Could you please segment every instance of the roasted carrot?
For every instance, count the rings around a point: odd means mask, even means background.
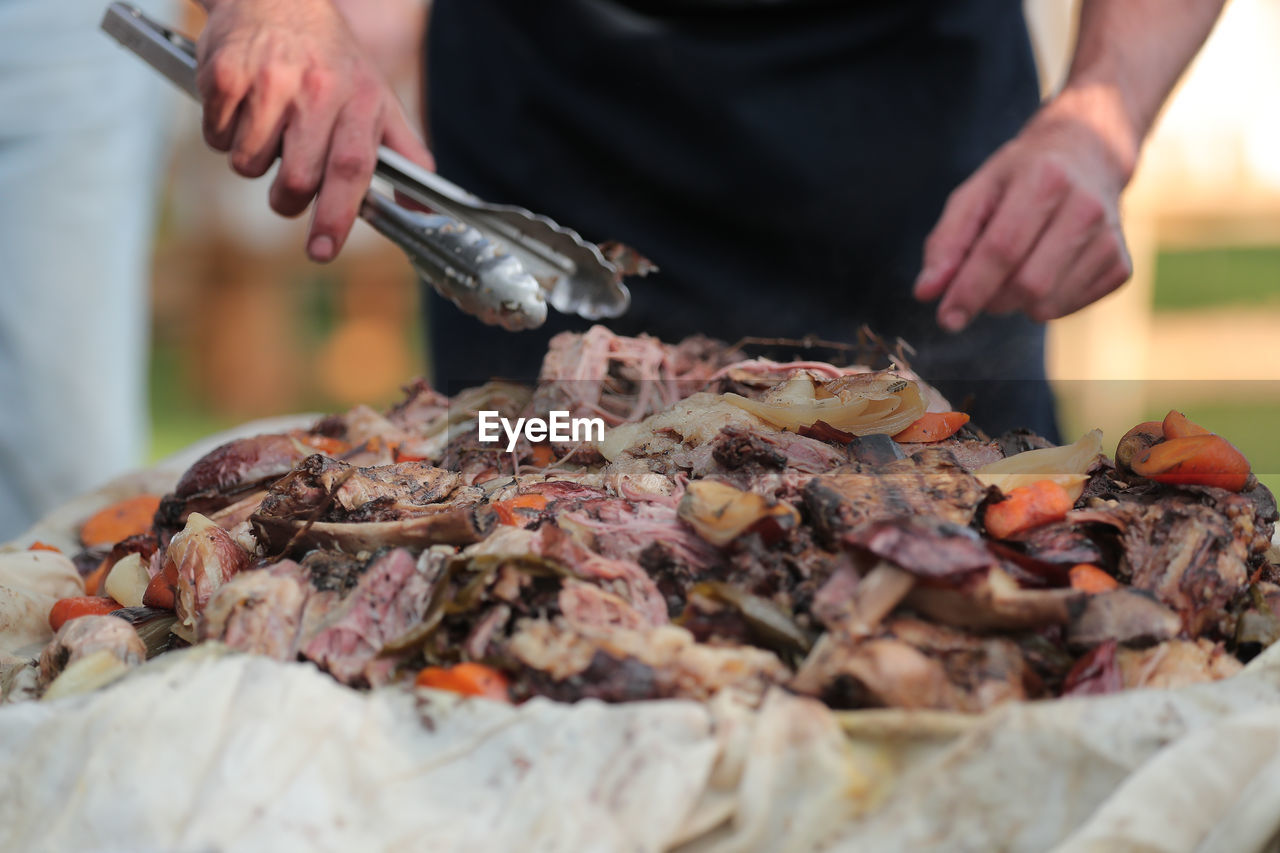
[[[327,436],[302,433],[296,436],[300,443],[322,454],[330,456],[338,456],[346,453],[351,449],[350,444],[339,439]]]
[[[89,547],[114,544],[130,536],[151,530],[153,519],[161,500],[157,495],[143,494],[117,502],[94,514],[81,527],[80,536],[82,544]]]
[[[176,605],[177,568],[173,562],[167,562],[163,570],[152,577],[143,595],[143,602],[145,606],[174,610]]]
[[[557,458],[555,452],[550,445],[544,444],[537,444],[532,446],[531,455],[531,464],[537,467],[544,468],[554,463]]]
[[[1092,594],[1113,590],[1119,587],[1119,583],[1116,579],[1094,564],[1082,563],[1072,567],[1069,571],[1070,587],[1076,590]]]
[[[1162,431],[1165,439],[1181,438],[1198,435],[1210,435],[1211,431],[1188,420],[1185,415],[1175,410],[1170,410],[1162,422]]]
[[[1005,499],[988,506],[984,518],[986,530],[993,538],[1002,539],[1033,528],[1062,519],[1073,506],[1074,502],[1068,491],[1052,480],[1041,480],[1028,485],[1011,490]]]
[[[57,553],[62,553],[61,549],[55,546],[36,540],[28,548],[29,551],[49,551]]]
[[[902,443],[913,443],[936,442],[950,437],[970,421],[970,416],[960,412],[943,412],[939,413],[926,413],[903,430],[891,437],[896,441]]]
[[[82,616],[107,614],[122,608],[121,604],[108,597],[86,596],[60,599],[56,601],[49,612],[49,625],[55,631],[59,630],[66,622]]]
[[[1224,438],[1213,433],[1169,439],[1151,448],[1133,460],[1131,467],[1134,472],[1149,479],[1166,484],[1211,486],[1240,492],[1248,482],[1250,471],[1249,462],[1240,451]]]
[[[95,569],[84,578],[84,585],[86,594],[90,596],[97,596],[101,590],[101,586],[106,576],[114,564],[115,561],[109,557],[103,559]]]
[[[1162,422],[1148,421],[1139,424],[1128,431],[1119,441],[1115,454],[1116,465],[1123,469],[1128,469],[1134,458],[1165,439]]]
[[[530,515],[535,514],[546,508],[548,501],[544,495],[532,493],[518,495],[505,501],[494,502],[490,505],[496,513],[500,524],[515,526],[523,526],[529,519]],[[521,513],[517,510],[531,510],[533,513]]]
[[[417,686],[449,691],[465,695],[479,696],[498,701],[509,701],[508,681],[502,673],[490,667],[475,662],[466,662],[448,667],[428,667],[420,671],[415,680]]]
[[[421,461],[430,461],[430,456],[424,455],[405,448],[400,444],[392,444],[392,452],[393,460],[398,463],[404,462]]]

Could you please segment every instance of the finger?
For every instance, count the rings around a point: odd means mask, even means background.
[[[1001,200],[998,208],[978,237],[972,249],[953,278],[938,308],[939,324],[948,331],[959,331],[999,293],[1042,235],[1069,191],[1070,183],[1068,173],[1054,161],[1040,161],[1031,173],[1013,181]],[[1012,295],[1005,303],[1013,301]]]
[[[260,70],[241,105],[241,112],[236,126],[230,151],[232,168],[244,177],[258,178],[267,171],[279,152],[284,127],[291,118],[291,105],[297,93],[297,69],[286,67],[267,67]]]
[[[1021,293],[1014,288],[1006,285],[1001,288],[991,299],[984,309],[985,313],[998,316],[1008,315],[1023,310],[1023,299]]]
[[[388,98],[386,109],[386,123],[383,131],[382,144],[402,155],[419,165],[431,171],[436,171],[435,159],[416,132],[412,129],[399,104],[392,98]]]
[[[913,288],[915,298],[922,301],[934,300],[944,291],[986,222],[995,209],[1002,188],[988,170],[981,170],[950,194],[938,222],[925,241],[922,270]]]
[[[224,50],[219,52],[200,64],[197,74],[197,86],[202,102],[202,131],[207,144],[216,151],[228,151],[231,145],[241,103],[248,90],[250,82],[249,76],[240,58]]]
[[[1072,193],[1060,207],[1022,266],[1013,275],[1008,285],[1021,294],[1023,303],[1022,308],[1029,316],[1042,322],[1043,309],[1049,305],[1062,286],[1066,272],[1074,267],[1086,247],[1106,228],[1105,211],[1090,197],[1082,193]]]
[[[344,243],[370,184],[376,160],[376,147],[381,134],[378,118],[382,104],[378,99],[357,98],[350,101],[339,111],[330,142],[307,243],[308,254],[315,261],[326,262],[336,256]]]
[[[281,140],[281,163],[269,193],[269,202],[272,209],[284,216],[297,216],[305,210],[317,193],[323,176],[338,108],[336,102],[326,101],[299,111],[286,126]]]
[[[1072,265],[1065,271],[1049,296],[1029,311],[1029,315],[1039,323],[1071,314],[1107,295],[1129,280],[1132,274],[1132,263],[1122,235],[1117,228],[1105,228],[1083,250]]]

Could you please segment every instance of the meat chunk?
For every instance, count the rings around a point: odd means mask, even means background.
[[[915,516],[932,516],[960,525],[967,525],[972,519],[977,507],[987,495],[987,490],[944,449],[928,448],[905,459],[874,468],[855,463],[812,479],[804,489],[804,500],[820,530],[833,541],[844,532],[868,522]]]
[[[198,636],[201,641],[217,640],[236,650],[265,656],[284,661],[297,658],[300,629],[307,591],[294,576],[259,570],[241,574],[217,591],[202,614],[198,628]]]
[[[303,655],[346,684],[374,684],[385,678],[387,667],[378,665],[377,656],[387,642],[403,635],[423,619],[433,587],[418,569],[414,556],[405,549],[397,548],[384,554],[370,565],[353,591],[344,599],[327,626],[316,634],[303,648]]]
[[[1002,637],[979,637],[912,618],[896,618],[886,623],[882,632],[867,639],[839,631],[823,635],[790,684],[798,692],[818,696],[836,707],[888,707],[970,711],[980,711],[1006,701],[1029,698],[1039,693],[1039,684],[1016,643]]]

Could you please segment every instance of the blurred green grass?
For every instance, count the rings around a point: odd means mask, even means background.
[[[1225,248],[1163,251],[1158,255],[1155,280],[1155,310],[1160,311],[1177,311],[1207,308],[1254,306],[1280,309],[1280,247],[1258,248]]]

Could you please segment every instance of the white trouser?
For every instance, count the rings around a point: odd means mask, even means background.
[[[165,126],[172,94],[162,79],[97,28],[108,0],[0,0],[0,542],[18,533],[51,507],[139,463],[146,438],[146,371],[150,253],[158,184],[165,162]],[[163,1],[138,4],[163,20],[171,18],[177,6]]]

